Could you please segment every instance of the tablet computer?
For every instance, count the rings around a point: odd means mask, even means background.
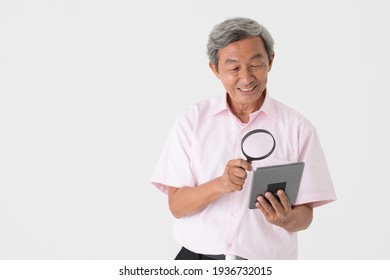
[[[270,192],[274,194],[278,199],[276,193],[280,188],[284,191],[289,199],[291,206],[295,204],[301,180],[304,168],[304,162],[298,162],[289,164],[277,165],[262,167],[255,168],[253,171],[250,194],[249,203],[249,209],[255,209],[258,196],[262,195],[263,197],[266,192]]]

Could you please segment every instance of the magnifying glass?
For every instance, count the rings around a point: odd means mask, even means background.
[[[241,150],[243,154],[248,162],[262,160],[268,157],[272,154],[275,149],[276,143],[275,139],[272,134],[268,131],[264,129],[256,129],[249,132],[242,138],[241,143]],[[248,152],[243,151],[245,146],[245,150]]]

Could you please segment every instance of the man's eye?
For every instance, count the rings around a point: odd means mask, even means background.
[[[258,68],[262,67],[262,65],[251,65],[252,68]]]
[[[240,69],[237,67],[228,69],[229,71],[234,72],[238,71]]]

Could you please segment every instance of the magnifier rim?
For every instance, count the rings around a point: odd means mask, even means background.
[[[241,143],[241,150],[244,155],[247,159],[247,161],[251,162],[253,161],[262,160],[268,157],[272,154],[275,149],[276,145],[276,142],[274,136],[268,130],[262,129],[256,129],[251,131],[250,131],[242,138]],[[260,157],[252,157],[245,153],[243,146],[244,143],[247,138],[252,135],[259,133],[265,133],[271,136],[271,137],[273,141],[273,146],[270,151],[266,154]]]

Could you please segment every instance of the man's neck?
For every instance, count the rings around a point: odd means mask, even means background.
[[[228,97],[228,103],[231,110],[233,114],[239,118],[241,122],[246,123],[248,123],[250,119],[250,114],[260,109],[264,101],[265,97],[265,91],[261,96],[255,103],[245,104],[232,104],[231,100]]]

